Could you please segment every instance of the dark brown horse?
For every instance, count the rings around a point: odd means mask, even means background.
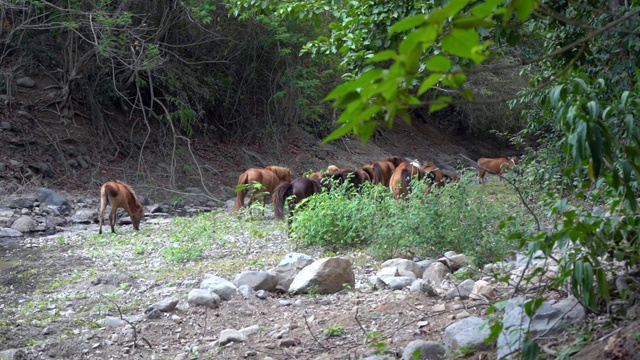
[[[263,169],[251,168],[247,170],[239,176],[238,185],[249,185],[257,183],[261,184],[265,191],[271,194],[277,186],[282,182],[291,182],[291,172],[289,168],[277,166],[268,166]],[[231,213],[237,212],[240,208],[244,206],[244,199],[249,189],[245,188],[237,191],[237,198]],[[255,195],[252,190],[250,199],[248,203],[248,207],[251,207]],[[266,206],[266,196],[263,201]]]
[[[324,186],[330,188],[336,184],[339,185],[346,183],[351,185],[354,189],[358,189],[365,179],[366,174],[362,171],[355,171],[351,169],[340,169],[340,171],[335,172],[328,174],[324,176],[323,181]]]
[[[373,163],[372,165],[367,165],[361,168],[361,170],[365,172],[369,177],[369,181],[374,185],[380,184],[384,184],[384,179],[383,174],[379,167],[376,168]]]
[[[278,185],[273,192],[272,198],[274,209],[274,215],[276,219],[283,219],[285,203],[289,206],[289,213],[291,213],[296,204],[300,203],[302,200],[322,191],[322,187],[319,180],[306,178],[298,178],[290,182],[283,182]],[[293,197],[289,199],[292,195]]]
[[[99,230],[99,234],[102,234],[102,228],[106,206],[108,202],[111,207],[109,217],[109,222],[112,233],[115,233],[115,218],[117,208],[123,208],[129,214],[132,224],[135,230],[139,230],[139,225],[144,213],[143,208],[134,191],[129,185],[119,180],[109,181],[103,184],[100,191],[100,207]]]
[[[478,175],[479,181],[484,184],[484,178],[486,173],[495,174],[501,174],[507,171],[511,167],[515,166],[518,162],[518,158],[514,156],[513,157],[501,158],[480,158],[477,162],[479,166]]]
[[[395,169],[391,177],[389,184],[391,190],[395,199],[399,199],[401,196],[406,197],[409,192],[409,186],[410,182],[415,175],[419,181],[422,179],[424,174],[420,168],[410,163],[406,162],[401,162]]]

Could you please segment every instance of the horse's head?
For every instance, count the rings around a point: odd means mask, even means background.
[[[141,203],[137,202],[136,205],[131,207],[130,212],[130,218],[133,226],[135,230],[139,230],[139,226],[142,218],[144,214],[144,208]]]
[[[402,159],[396,156],[389,156],[385,161],[392,163],[395,167],[399,166],[403,161]]]
[[[518,164],[519,162],[519,158],[516,156],[510,156],[512,157],[508,157],[508,159],[512,166],[514,166]]]

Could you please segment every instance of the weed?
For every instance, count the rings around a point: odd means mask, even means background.
[[[323,330],[323,335],[327,336],[328,337],[338,337],[343,335],[343,331],[344,327],[341,325],[332,325]]]

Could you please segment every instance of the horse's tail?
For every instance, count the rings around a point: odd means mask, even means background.
[[[293,185],[288,182],[283,182],[278,185],[274,190],[272,194],[272,200],[274,207],[274,215],[276,219],[284,219],[284,210],[285,202],[288,197],[292,195],[292,191]]]
[[[100,192],[100,204],[99,227],[99,234],[102,234],[102,228],[104,219],[104,215],[106,207],[109,203],[109,197],[113,197],[117,196],[117,191],[110,183],[106,183],[102,185]]]
[[[388,186],[388,184],[383,184],[385,183],[384,172],[380,164],[376,162],[372,165],[374,177],[376,180],[371,182],[374,184],[382,183],[383,185]],[[392,166],[391,162],[388,164]]]
[[[247,191],[246,187],[242,189],[237,191],[237,196],[235,204],[231,211],[233,213],[237,212],[244,204],[244,199]],[[249,176],[247,172],[244,172],[239,176],[238,185],[240,185],[244,184],[248,186],[249,182],[248,180]]]
[[[313,185],[313,193],[321,193],[323,188],[322,182],[320,180],[316,179],[309,179],[312,181]]]
[[[401,194],[405,195],[408,194],[409,185],[411,177],[412,177],[412,173],[411,169],[403,168],[401,171]]]

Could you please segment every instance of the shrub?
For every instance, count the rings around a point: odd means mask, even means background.
[[[369,246],[370,250],[376,257],[384,259],[399,256],[424,256],[437,257],[448,251],[463,253],[473,258],[480,265],[494,260],[517,246],[506,238],[506,232],[516,226],[527,228],[525,224],[508,223],[509,228],[499,229],[499,222],[509,216],[518,216],[524,212],[515,195],[507,186],[492,184],[484,186],[475,185],[475,175],[466,174],[458,184],[450,184],[443,188],[433,187],[428,195],[423,194],[425,184],[420,182],[415,183],[407,201],[395,201],[386,187],[365,185],[358,194],[336,191],[326,192],[309,198],[305,207],[297,210],[291,226],[291,234],[294,239],[301,240],[307,245],[318,245],[332,249],[350,247]]]

